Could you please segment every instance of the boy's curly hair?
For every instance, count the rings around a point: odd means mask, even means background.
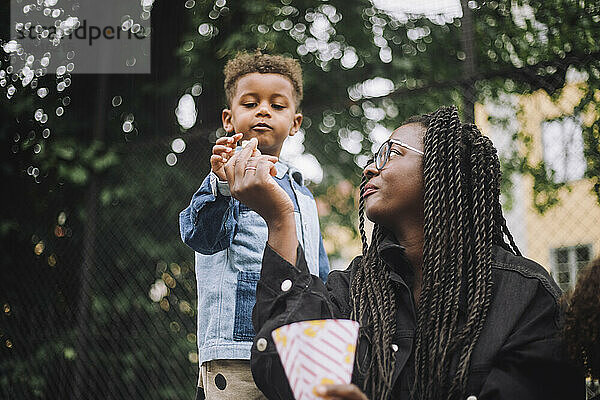
[[[235,94],[236,86],[238,79],[247,74],[255,72],[264,73],[273,73],[280,74],[288,78],[293,86],[296,105],[298,108],[303,97],[303,89],[302,70],[299,62],[295,59],[278,55],[274,55],[264,54],[259,51],[253,53],[239,52],[235,57],[227,62],[224,71],[224,87],[228,104],[230,104]]]
[[[586,367],[586,373],[594,379],[600,379],[600,257],[598,257],[580,272],[574,292],[568,298],[568,305],[565,316],[564,335],[569,353],[575,362]]]

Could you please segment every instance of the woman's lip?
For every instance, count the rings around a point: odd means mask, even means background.
[[[363,193],[363,199],[372,194],[376,192],[378,190],[374,188],[367,188]]]

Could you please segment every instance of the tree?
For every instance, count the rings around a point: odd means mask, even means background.
[[[542,89],[555,96],[563,87],[570,68],[586,74],[588,91],[575,111],[597,106],[593,99],[599,76],[599,47],[594,39],[600,33],[599,12],[593,2],[556,0],[551,2],[529,1],[462,1],[463,19],[448,19],[442,15],[426,17],[406,14],[393,15],[365,0],[352,2],[330,1],[320,3],[312,1],[286,1],[246,2],[241,7],[204,3],[194,6],[193,24],[180,53],[189,67],[183,71],[190,85],[199,76],[205,90],[201,99],[202,125],[195,128],[204,134],[218,126],[218,104],[225,104],[218,84],[222,81],[219,71],[225,60],[238,51],[260,49],[299,57],[303,63],[305,79],[306,150],[315,155],[326,171],[326,183],[332,183],[347,175],[355,184],[359,165],[363,165],[379,125],[392,129],[410,115],[431,111],[441,105],[453,103],[459,106],[467,120],[472,117],[474,103],[495,99],[500,94],[525,94]],[[589,177],[597,180],[598,128],[597,123],[585,130]],[[519,170],[535,176],[540,188],[557,189],[547,181],[547,175],[535,173],[541,166],[529,164],[522,155],[516,163]],[[370,98],[371,79],[383,77],[391,88]],[[204,63],[206,59],[217,60],[217,67]]]
[[[51,88],[47,96],[38,96],[36,88],[19,85],[8,72],[8,57],[2,52],[2,71],[18,90],[10,95],[5,83],[0,104],[2,123],[0,130],[5,157],[0,170],[9,190],[0,227],[3,249],[0,290],[1,319],[0,394],[1,398],[152,398],[161,399],[193,397],[198,367],[193,363],[195,351],[195,285],[191,251],[182,244],[177,230],[177,215],[189,199],[179,193],[195,175],[195,165],[173,169],[164,161],[172,139],[179,132],[173,109],[178,97],[177,76],[170,74],[181,30],[171,29],[186,10],[163,3],[154,7],[161,17],[154,20],[154,51],[165,56],[154,59],[153,72],[150,76],[67,76],[73,83],[61,93],[53,89],[58,83],[51,74],[36,78],[37,86]],[[123,123],[131,121],[134,129],[123,130]],[[59,107],[65,110],[61,117],[55,110]],[[47,116],[40,119],[37,110]]]
[[[1,324],[0,397],[65,398],[81,392],[89,382],[91,398],[190,398],[195,387],[194,342],[194,281],[192,253],[178,239],[177,216],[208,171],[208,156],[219,131],[221,110],[225,103],[221,72],[226,60],[240,50],[284,53],[301,59],[304,71],[304,149],[317,157],[324,171],[323,182],[312,189],[332,211],[321,221],[325,231],[334,223],[355,231],[355,203],[351,195],[373,146],[410,115],[431,111],[441,105],[456,103],[468,119],[473,103],[498,98],[502,93],[521,94],[541,89],[558,96],[570,67],[587,74],[587,92],[576,111],[599,106],[594,94],[600,80],[598,7],[591,1],[469,1],[472,24],[467,32],[460,18],[395,14],[377,8],[368,0],[280,0],[248,0],[241,2],[216,1],[156,2],[153,12],[153,73],[148,76],[71,76],[73,84],[63,93],[41,98],[28,85],[7,99],[8,85],[0,87],[0,134],[5,156],[1,162],[2,177],[11,190],[0,223],[4,257],[0,287]],[[599,119],[584,130],[589,177],[598,183],[600,174]],[[553,194],[561,186],[548,184],[546,171],[519,155],[505,166],[536,175],[541,189]],[[178,124],[173,111],[184,94],[191,95],[197,110],[196,125],[187,130]],[[183,139],[187,150],[177,154],[169,149],[174,139]],[[54,87],[53,76],[39,77],[39,86]],[[34,113],[42,107],[50,120],[42,124]],[[172,151],[176,164],[168,166],[164,157]],[[8,23],[0,25],[2,39],[8,37]],[[57,106],[66,108],[63,117],[54,117]],[[6,72],[7,58],[2,52],[1,69]],[[132,123],[132,131],[122,129],[125,122]]]

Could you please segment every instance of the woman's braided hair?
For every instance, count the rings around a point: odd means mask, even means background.
[[[425,128],[423,169],[424,181],[424,240],[421,293],[417,310],[417,325],[415,343],[415,369],[414,398],[424,400],[457,399],[464,395],[472,353],[485,323],[491,296],[491,277],[492,245],[498,245],[516,254],[520,254],[503,217],[499,199],[501,173],[497,153],[490,140],[481,134],[474,124],[461,124],[456,107],[444,107],[431,114],[411,118],[403,124],[420,123]],[[352,318],[372,328],[370,355],[364,366],[357,359],[357,368],[365,374],[363,389],[371,400],[389,398],[392,390],[393,362],[392,338],[395,332],[396,304],[395,288],[389,278],[388,270],[378,252],[378,245],[384,237],[384,228],[375,224],[370,246],[367,241],[364,225],[364,202],[361,195],[368,180],[363,176],[359,209],[359,226],[363,247],[363,258],[351,284]],[[466,312],[464,325],[458,323],[459,306],[465,304]],[[451,365],[455,366],[455,374],[450,375]]]

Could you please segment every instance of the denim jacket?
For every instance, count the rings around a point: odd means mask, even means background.
[[[252,310],[255,302],[256,286],[259,279],[263,252],[266,244],[268,231],[265,221],[254,211],[230,196],[228,184],[221,181],[211,172],[194,195],[189,206],[180,213],[180,232],[183,241],[195,251],[195,266],[198,298],[197,333],[200,363],[216,359],[249,359],[254,332],[251,319]],[[311,273],[325,280],[329,271],[329,263],[323,246],[315,201],[310,192],[303,184],[303,179],[300,172],[278,162],[276,180],[289,195],[294,203],[297,235],[304,248],[308,267]]]

